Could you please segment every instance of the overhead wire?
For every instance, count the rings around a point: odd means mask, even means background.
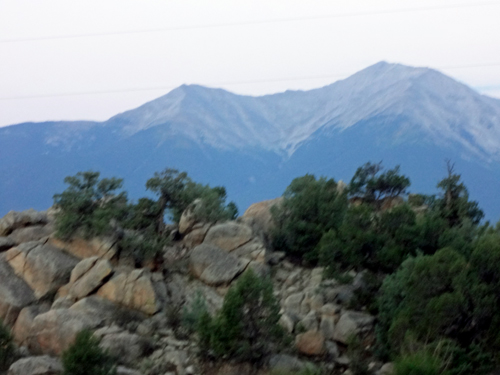
[[[160,28],[136,30],[125,30],[95,33],[87,33],[67,35],[37,36],[39,37],[24,37],[8,39],[0,39],[0,43],[15,43],[35,41],[41,41],[63,39],[112,36],[122,35],[152,33],[156,33],[172,31],[217,28],[268,24],[275,23],[293,22],[315,20],[352,17],[367,16],[389,14],[415,12],[440,10],[466,8],[496,5],[500,5],[500,1],[488,1],[443,5],[439,5],[424,7],[416,7],[396,9],[391,9],[376,11],[360,11],[356,12],[310,16],[283,18],[278,18],[263,20],[244,21],[212,24],[177,26]]]
[[[128,88],[101,90],[73,92],[28,95],[5,97],[0,97],[0,101],[11,100],[33,99],[57,97],[75,96],[94,95],[120,93],[150,91],[170,90],[179,86],[166,85],[164,86],[155,86]],[[337,78],[346,78],[355,72],[347,72],[341,74],[292,77],[287,77],[271,79],[263,79],[232,81],[227,81],[211,82],[200,84],[206,86],[225,86],[264,83],[283,82],[306,80],[323,79],[328,78],[332,79]],[[475,64],[444,66],[438,66],[432,68],[434,69],[442,69],[446,70],[475,68],[500,66],[500,62],[494,62],[492,63]]]

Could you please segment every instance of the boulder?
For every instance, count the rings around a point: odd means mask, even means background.
[[[57,358],[52,357],[45,355],[41,356],[36,356],[24,358],[20,359],[11,365],[8,372],[8,375],[58,375],[63,373],[63,367],[61,361]]]
[[[49,237],[53,232],[53,227],[50,225],[36,225],[34,226],[26,227],[15,229],[8,237],[12,240],[17,244],[20,244],[25,242],[36,241]]]
[[[79,262],[74,268],[71,273],[69,291],[69,295],[77,299],[80,299],[90,294],[99,288],[104,282],[113,272],[112,267],[109,261],[105,259],[101,259],[95,256],[95,257],[85,259]]]
[[[301,304],[304,298],[304,293],[300,292],[292,294],[291,295],[287,297],[284,303],[284,305],[285,311],[294,316],[300,316]]]
[[[31,209],[24,211],[20,212],[12,211],[8,212],[4,217],[0,219],[0,236],[5,236],[9,234],[16,229],[33,225],[46,224],[48,221],[47,212],[39,212]]]
[[[117,368],[116,375],[142,375],[142,373],[136,370],[131,369],[123,366],[117,366]]]
[[[305,363],[296,357],[286,354],[275,354],[270,357],[269,362],[269,369],[279,373],[287,374],[292,373],[298,373],[306,367]]]
[[[161,309],[166,301],[166,288],[165,283],[161,280],[156,280],[153,274],[144,269],[136,269],[129,272],[121,272],[116,274],[98,290],[97,294],[102,297],[126,307],[140,311],[152,316]]]
[[[90,315],[83,312],[69,309],[55,309],[39,315],[34,318],[31,332],[27,340],[30,351],[37,354],[46,354],[58,356],[69,347],[73,344],[77,334],[84,329],[96,329],[102,322],[101,317],[94,315]]]
[[[390,362],[383,364],[381,368],[379,369],[378,374],[379,375],[390,375],[394,374],[394,364]]]
[[[361,333],[369,331],[373,328],[374,321],[374,317],[368,314],[354,311],[346,311],[341,315],[339,320],[335,326],[334,335],[334,340],[346,344],[352,335]]]
[[[118,248],[117,245],[117,239],[112,237],[105,238],[93,238],[89,241],[79,238],[75,238],[68,241],[63,241],[56,238],[52,238],[48,241],[55,246],[60,248],[79,259],[89,258],[95,256],[105,259],[111,260],[116,256]]]
[[[15,322],[21,310],[25,307],[37,301],[33,292],[26,282],[17,276],[5,260],[5,253],[2,254],[0,254],[0,319],[6,324],[12,326]]]
[[[198,207],[202,204],[202,200],[198,198],[193,201],[183,212],[180,219],[178,229],[179,234],[185,234],[191,231],[197,220],[196,217],[196,211]]]
[[[192,274],[207,284],[216,286],[227,285],[238,275],[243,272],[250,260],[240,259],[218,247],[204,243],[194,248],[191,253],[189,263]]]
[[[93,335],[101,339],[100,344],[101,348],[106,350],[117,359],[120,364],[131,365],[138,363],[139,359],[151,350],[151,343],[143,337],[124,331],[114,325],[113,327],[104,327],[95,331]]]
[[[204,240],[207,233],[211,226],[211,224],[195,224],[190,232],[184,237],[183,242],[188,248],[192,248],[201,244]]]
[[[6,251],[7,250],[13,247],[17,244],[14,240],[8,237],[0,237],[0,252]]]
[[[212,226],[207,233],[203,243],[208,245],[212,245],[224,250],[230,252],[247,243],[253,238],[252,228],[244,224],[239,224],[235,222],[227,222]]]
[[[11,249],[6,252],[6,259],[16,274],[26,281],[26,282],[33,290],[38,299],[50,293],[54,292],[69,281],[71,271],[78,262],[75,258],[63,252],[51,245],[38,242],[27,242]]]
[[[18,317],[12,330],[14,340],[17,344],[21,346],[26,345],[26,341],[30,335],[33,327],[33,323],[35,318],[39,315],[46,312],[50,309],[50,306],[44,304],[42,305],[38,305],[28,306],[22,309]]]
[[[310,330],[306,332],[296,336],[295,344],[299,352],[306,355],[313,356],[322,355],[325,350],[325,339],[321,332],[314,330]]]
[[[271,209],[273,206],[281,204],[284,198],[280,197],[273,199],[255,203],[248,207],[248,208],[243,215],[243,219],[251,219],[255,226],[265,233],[269,233],[273,225],[273,221],[271,213]]]
[[[317,317],[316,313],[314,311],[310,311],[299,323],[304,329],[308,331],[313,330],[317,330],[318,326]]]
[[[90,316],[96,316],[106,325],[110,325],[115,324],[119,326],[126,326],[132,323],[141,321],[146,318],[145,314],[138,311],[129,309],[96,295],[91,295],[80,300],[72,305],[69,309],[73,311],[81,312]]]
[[[323,315],[321,319],[320,328],[320,330],[325,338],[329,340],[333,339],[334,337],[335,325],[335,317],[333,316]]]

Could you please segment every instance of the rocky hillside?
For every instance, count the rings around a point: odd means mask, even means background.
[[[363,274],[353,274],[353,283],[341,284],[333,279],[323,280],[321,268],[308,269],[296,265],[285,259],[283,253],[271,252],[267,246],[267,232],[272,224],[269,210],[278,200],[253,204],[243,216],[235,221],[212,224],[196,223],[187,211],[172,232],[173,243],[163,250],[161,261],[136,267],[131,260],[119,252],[113,238],[75,239],[66,243],[54,237],[54,210],[10,212],[0,220],[0,317],[12,331],[16,347],[16,360],[9,369],[9,375],[53,375],[62,373],[59,357],[73,342],[77,333],[86,327],[101,339],[101,346],[119,359],[118,375],[250,374],[252,369],[250,365],[225,362],[215,364],[199,357],[196,339],[183,331],[179,321],[183,308],[191,304],[196,295],[201,294],[212,312],[219,310],[228,288],[246,269],[251,268],[260,276],[270,275],[281,307],[281,324],[294,339],[288,348],[269,357],[264,371],[283,371],[287,373],[304,368],[311,361],[336,374],[349,370],[352,352],[349,347],[351,335],[357,335],[365,347],[373,342],[374,317],[363,311],[353,311],[347,308],[355,290],[364,287]],[[375,361],[368,366],[379,374],[387,374],[391,367]]]

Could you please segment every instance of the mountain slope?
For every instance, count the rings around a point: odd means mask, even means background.
[[[490,217],[496,220],[500,217],[500,201],[495,196],[500,178],[500,100],[486,97],[434,70],[381,62],[367,68],[346,79],[318,89],[307,91],[292,91],[258,97],[236,95],[224,90],[192,85],[184,85],[157,99],[103,122],[55,122],[16,125],[0,129],[0,172],[3,177],[0,183],[0,215],[11,209],[37,208],[42,209],[50,205],[52,195],[64,189],[63,178],[81,170],[96,169],[107,175],[123,177],[133,198],[144,195],[144,183],[153,173],[168,166],[187,171],[194,179],[205,183],[226,185],[230,198],[236,200],[241,209],[255,201],[280,195],[293,178],[308,172],[330,175],[338,179],[349,179],[357,166],[367,161],[383,160],[388,167],[400,162],[403,172],[412,177],[414,189],[432,192],[438,180],[444,175],[443,161],[446,157],[457,162],[457,170],[463,174],[474,198],[479,199]],[[483,181],[488,181],[489,187],[484,189]]]

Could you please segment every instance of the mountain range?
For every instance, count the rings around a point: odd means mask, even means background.
[[[103,177],[117,176],[125,179],[125,187],[132,199],[146,195],[144,184],[154,173],[168,167],[184,170],[196,181],[226,187],[230,199],[235,201],[242,212],[251,203],[280,196],[293,178],[310,172],[349,181],[358,166],[368,161],[382,161],[386,167],[401,166],[401,172],[410,177],[413,192],[437,193],[436,184],[446,173],[445,160],[451,160],[469,190],[472,199],[478,200],[488,219],[496,221],[500,218],[500,132],[500,100],[485,96],[435,70],[380,62],[345,79],[324,87],[307,91],[292,91],[256,97],[239,95],[223,90],[194,85],[183,85],[163,96],[134,109],[117,115],[104,122],[91,121],[26,123],[0,128],[0,216],[12,209],[19,210],[28,208],[43,209],[51,206],[53,194],[64,190],[63,178],[90,169],[101,171]]]

